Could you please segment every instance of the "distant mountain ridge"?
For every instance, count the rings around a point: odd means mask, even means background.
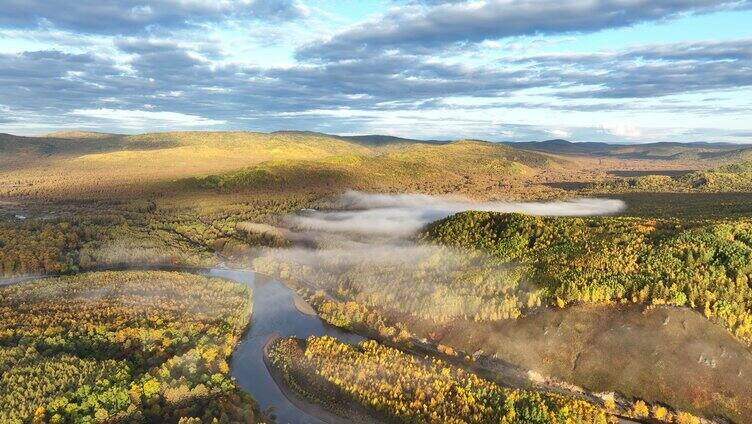
[[[377,134],[341,136],[309,131],[277,131],[268,133],[245,131],[186,131],[147,133],[132,135],[114,134],[85,131],[64,131],[51,133],[40,137],[26,137],[0,133],[0,152],[47,156],[61,154],[67,155],[106,153],[121,151],[200,147],[217,149],[257,147],[272,153],[277,152],[283,156],[295,150],[298,158],[346,153],[367,154],[372,150],[400,150],[413,146],[437,146],[450,144],[462,140],[424,140]],[[489,143],[508,146],[514,149],[560,155],[571,155],[625,159],[668,160],[710,160],[730,162],[752,159],[752,146],[715,142],[660,142],[641,144],[620,144],[600,142],[572,142],[562,138],[542,141]]]
[[[522,142],[507,142],[503,144],[520,149],[556,154],[610,157],[625,159],[680,160],[704,160],[708,159],[727,160],[742,160],[752,156],[752,146],[718,142],[659,142],[640,144],[620,144],[600,142],[572,142],[562,139],[551,139],[553,140]]]
[[[41,136],[47,138],[74,139],[100,139],[118,137],[124,137],[120,134],[107,133],[90,131],[58,131],[50,133]]]
[[[423,140],[411,139],[393,136],[373,134],[373,135],[340,136],[343,138],[358,143],[373,146],[379,146],[399,144],[447,144],[451,142],[450,140]]]

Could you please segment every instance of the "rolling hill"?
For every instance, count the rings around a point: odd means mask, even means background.
[[[221,174],[190,178],[184,182],[190,187],[231,192],[313,189],[340,190],[348,189],[397,191],[402,190],[436,193],[479,191],[493,192],[508,184],[519,183],[545,170],[557,170],[571,166],[571,162],[541,153],[521,151],[504,145],[472,140],[461,140],[444,144],[413,144],[404,146],[398,150],[377,151],[369,155],[337,155],[317,160],[279,160],[269,161],[250,167]]]
[[[78,137],[68,137],[61,134],[52,134],[41,137],[26,137],[2,133],[0,137],[0,166],[12,163],[21,163],[25,160],[32,158],[45,157],[53,155],[74,154],[82,154],[120,148],[118,140],[120,136],[105,134],[95,139],[83,133]]]
[[[711,169],[707,175],[652,176],[597,185],[596,189],[611,191],[651,190],[666,191],[718,191],[731,187],[747,190],[741,182],[747,175],[727,177],[728,172],[717,167],[752,159],[752,148],[723,143],[657,143],[638,145],[615,145],[603,143],[573,143],[563,140],[523,143],[494,143],[476,140],[439,141],[410,139],[379,135],[339,136],[304,131],[252,132],[212,132],[190,131],[129,135],[88,132],[59,132],[40,137],[23,137],[6,134],[0,135],[0,197],[62,198],[79,196],[98,198],[116,196],[122,193],[162,193],[186,186],[201,190],[217,190],[225,192],[288,189],[326,191],[354,188],[366,190],[408,190],[436,193],[460,192],[484,197],[506,194],[513,196],[539,194],[553,188],[542,185],[559,181],[603,181],[609,169],[641,169],[646,172],[668,166],[678,169]],[[693,166],[689,168],[675,168],[680,165]]]
[[[561,169],[570,162],[545,153],[525,151],[501,144],[472,140],[449,142],[424,141],[382,136],[343,137],[311,132],[283,131],[268,133],[246,132],[203,132],[195,131],[128,135],[76,132],[55,133],[41,137],[22,137],[7,135],[0,137],[0,152],[6,153],[0,161],[0,196],[56,197],[74,195],[101,197],[134,190],[145,192],[168,190],[173,181],[204,176],[199,187],[214,186],[210,181],[224,181],[222,188],[262,189],[270,184],[275,187],[283,180],[288,186],[315,187],[318,183],[331,188],[345,181],[361,187],[449,191],[481,179],[484,187],[499,187],[501,180],[510,181],[533,176],[542,170]]]

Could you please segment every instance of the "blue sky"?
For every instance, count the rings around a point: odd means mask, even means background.
[[[128,133],[175,130],[307,130],[341,134],[386,134],[419,138],[478,138],[496,141],[520,141],[565,138],[575,141],[643,142],[660,141],[701,141],[752,142],[752,0],[489,0],[317,1],[295,0],[81,0],[73,3],[60,0],[0,0],[0,133],[33,134],[75,129]]]

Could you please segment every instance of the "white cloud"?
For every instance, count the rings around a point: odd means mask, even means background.
[[[98,109],[77,109],[70,112],[71,115],[93,119],[97,119],[110,121],[114,124],[124,128],[144,129],[167,126],[170,127],[194,127],[213,126],[225,124],[225,121],[206,118],[196,115],[164,111],[132,110],[120,109],[100,108]]]
[[[546,130],[547,133],[558,138],[566,138],[571,137],[571,132],[568,131],[563,129],[549,129],[551,130]]]
[[[503,47],[501,43],[497,41],[491,40],[485,40],[479,45],[482,47],[490,49],[500,49]]]
[[[295,129],[354,134],[375,133],[414,138],[456,139],[461,138],[513,141],[565,138],[575,141],[639,142],[680,140],[747,141],[730,134],[750,134],[752,126],[749,116],[752,81],[747,70],[751,62],[752,42],[738,34],[719,33],[716,40],[676,42],[657,37],[654,45],[634,45],[626,34],[600,53],[586,35],[567,36],[521,31],[527,36],[502,36],[509,28],[491,17],[519,16],[503,22],[519,26],[540,21],[549,26],[594,22],[613,15],[608,11],[656,11],[643,19],[680,16],[671,11],[708,12],[723,4],[734,9],[735,1],[683,0],[666,5],[641,0],[617,2],[541,1],[547,8],[536,7],[536,1],[417,1],[404,4],[422,4],[418,18],[387,10],[367,17],[339,16],[336,8],[303,5],[299,0],[219,0],[100,1],[118,7],[95,9],[83,7],[98,2],[87,0],[69,10],[54,8],[55,1],[32,0],[15,4],[16,12],[35,11],[34,16],[47,16],[53,23],[40,27],[35,19],[9,13],[0,18],[0,98],[10,108],[0,109],[0,131],[35,133],[62,128],[88,128],[104,131],[191,128],[224,124],[226,128],[266,131]],[[346,28],[362,29],[363,39],[383,49],[382,54],[360,49],[365,44],[357,42],[345,60],[326,61],[326,56],[302,54],[321,43],[318,36],[353,33]],[[379,39],[378,30],[356,22],[356,18],[378,22],[395,31],[393,39]],[[428,31],[428,39],[391,23],[384,15]],[[427,29],[415,23],[430,15],[438,18]],[[431,41],[450,30],[457,30],[435,46]],[[489,24],[483,32],[470,23],[476,19]],[[563,14],[571,8],[593,10],[589,13]],[[289,12],[305,20],[274,18]],[[432,9],[458,12],[434,14]],[[462,49],[450,49],[455,41]]]
[[[640,129],[631,125],[622,123],[608,123],[601,126],[602,130],[607,133],[618,137],[629,138],[639,138],[643,137],[643,131]]]

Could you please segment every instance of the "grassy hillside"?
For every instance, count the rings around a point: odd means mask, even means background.
[[[120,144],[117,136],[104,135],[100,138],[93,138],[80,134],[75,138],[70,138],[62,134],[53,135],[42,137],[25,137],[8,134],[0,134],[0,173],[4,168],[28,165],[40,160],[52,156],[79,155],[119,148]]]
[[[548,197],[565,194],[569,183],[583,184],[607,179],[609,170],[625,170],[643,172],[666,169],[693,169],[738,159],[748,153],[743,148],[727,149],[732,145],[667,143],[633,146],[621,146],[598,143],[571,143],[561,140],[547,142],[498,144],[474,140],[462,140],[451,142],[414,140],[388,136],[333,136],[314,132],[282,131],[272,133],[192,131],[125,135],[82,132],[53,133],[43,137],[0,135],[0,196],[46,199],[78,199],[159,196],[187,187],[173,181],[194,178],[199,188],[217,188],[227,192],[252,189],[265,191],[285,187],[318,192],[352,188],[445,193],[454,192],[476,195],[518,197]],[[700,156],[713,158],[698,162],[693,159]]]
[[[275,153],[290,155],[314,155],[343,153],[353,149],[364,152],[369,149],[355,146],[346,139],[319,133],[307,132],[283,131],[271,133],[241,132],[205,132],[199,131],[152,133],[133,135],[125,135],[78,131],[51,133],[41,137],[25,137],[6,134],[0,134],[0,150],[5,151],[30,151],[45,155],[77,155],[95,152],[104,154],[116,151],[173,148],[192,146],[212,147],[230,150],[238,148],[254,148]]]
[[[474,164],[490,171],[508,170],[510,167],[517,168],[517,172],[523,172],[525,168],[543,168],[564,165],[567,161],[538,153],[522,151],[505,145],[474,140],[460,140],[444,145],[415,145],[401,151],[389,154],[390,158],[405,161],[431,163],[454,170],[462,170]]]
[[[88,131],[57,131],[44,135],[44,137],[49,138],[72,139],[104,139],[122,136],[119,134],[107,133]]]
[[[332,156],[317,160],[280,160],[270,161],[251,167],[227,173],[191,178],[184,182],[188,187],[223,191],[227,192],[289,190],[313,190],[338,191],[350,188],[369,190],[404,191],[417,191],[434,193],[500,191],[505,185],[519,183],[544,170],[563,169],[571,164],[566,161],[535,152],[524,152],[502,145],[487,142],[462,140],[446,144],[417,144],[404,146],[398,149],[364,155],[353,154]]]
[[[499,144],[466,140],[449,143],[437,143],[377,136],[341,137],[317,133],[288,131],[271,133],[235,132],[188,132],[154,133],[127,136],[92,133],[58,133],[43,137],[20,137],[10,136],[0,139],[0,149],[14,155],[13,163],[0,161],[0,196],[57,197],[74,194],[97,197],[132,191],[147,193],[174,189],[170,182],[177,179],[202,175],[210,177],[199,178],[198,186],[221,188],[226,190],[292,187],[325,190],[351,184],[361,187],[419,189],[425,181],[424,190],[453,191],[469,183],[468,178],[479,177],[484,189],[497,184],[503,179],[529,177],[544,169],[560,169],[569,162],[545,154],[522,151]],[[439,188],[435,183],[442,180]]]
[[[752,162],[752,147],[740,147],[742,148],[735,149],[717,154],[714,158],[722,161],[734,163],[739,162]]]
[[[271,160],[315,160],[337,155],[354,154],[365,156],[375,154],[371,148],[334,137],[321,134],[286,132],[266,134],[256,133],[204,132],[181,132],[143,134],[134,136],[71,134],[63,136],[79,138],[42,137],[19,137],[7,135],[0,138],[0,194],[0,196],[55,197],[71,196],[108,197],[118,193],[141,193],[158,191],[160,185],[179,178],[210,173],[229,171]]]
[[[311,132],[282,131],[270,133],[242,132],[187,132],[153,133],[129,136],[124,138],[124,144],[148,145],[153,144],[159,145],[168,143],[174,147],[194,146],[209,147],[229,150],[255,148],[258,154],[281,155],[285,158],[308,158],[347,153],[368,153],[369,149],[352,143],[335,136]]]

